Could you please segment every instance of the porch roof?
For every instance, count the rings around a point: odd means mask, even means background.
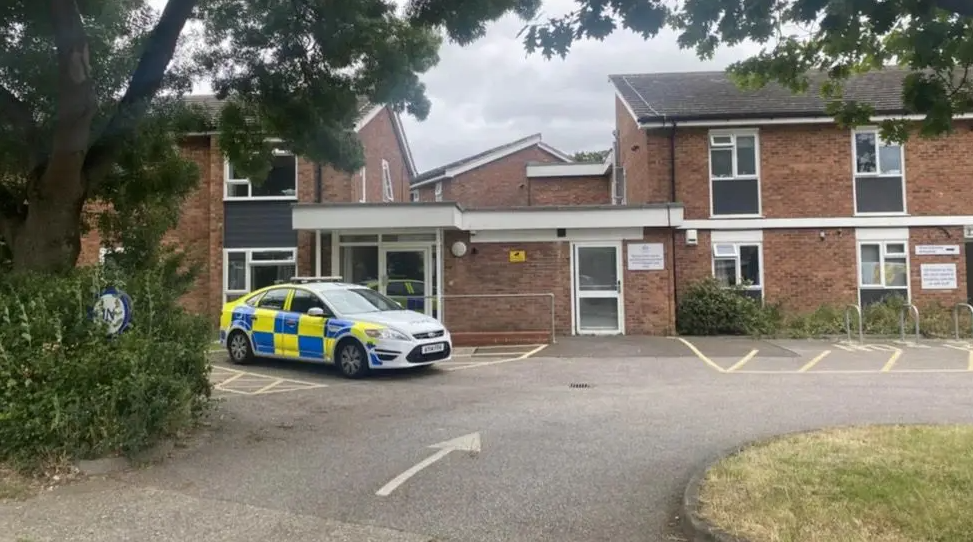
[[[292,222],[295,230],[343,230],[440,228],[466,230],[509,230],[575,228],[665,227],[679,227],[683,221],[683,205],[679,203],[667,203],[636,205],[525,206],[521,207],[479,208],[465,209],[453,202],[392,202],[388,203],[298,203],[293,205]]]

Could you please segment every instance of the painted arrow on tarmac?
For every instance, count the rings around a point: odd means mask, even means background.
[[[431,448],[440,450],[412,467],[390,481],[375,493],[379,496],[387,496],[410,478],[425,468],[438,461],[453,451],[480,452],[481,448],[480,432],[475,432],[469,434],[429,446]]]

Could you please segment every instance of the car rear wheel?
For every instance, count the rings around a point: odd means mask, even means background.
[[[367,354],[364,348],[358,341],[351,339],[347,339],[338,344],[336,359],[337,365],[343,376],[350,378],[359,378],[365,375],[369,369]]]
[[[245,333],[239,331],[235,331],[229,335],[227,342],[227,349],[231,362],[235,364],[246,364],[253,360],[253,351],[249,340]]]

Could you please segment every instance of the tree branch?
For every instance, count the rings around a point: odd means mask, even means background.
[[[85,174],[89,190],[93,190],[105,175],[117,157],[121,146],[135,131],[139,122],[146,113],[151,102],[161,88],[166,70],[174,55],[176,44],[188,19],[197,5],[198,0],[169,0],[157,24],[148,39],[146,47],[133,73],[126,91],[102,134],[89,151],[84,166]]]
[[[966,17],[973,17],[973,3],[969,0],[934,0],[935,5],[941,9]]]

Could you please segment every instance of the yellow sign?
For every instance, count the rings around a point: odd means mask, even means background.
[[[509,262],[524,262],[526,259],[526,254],[524,250],[509,250]]]

